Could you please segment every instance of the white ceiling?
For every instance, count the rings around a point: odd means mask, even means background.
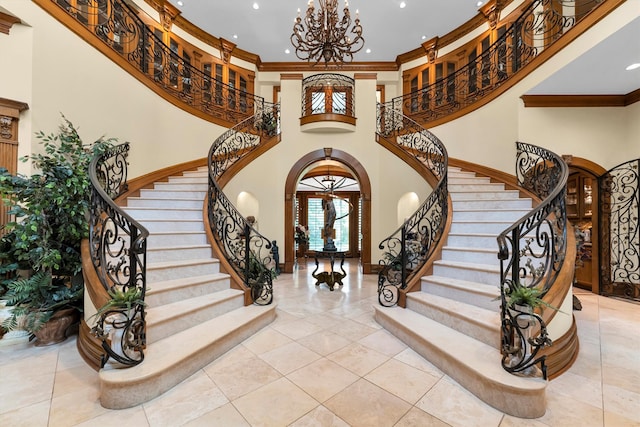
[[[478,13],[477,0],[404,0],[406,7],[400,8],[401,0],[349,0],[349,7],[353,18],[358,8],[365,41],[364,49],[354,56],[354,61],[394,61],[398,55],[416,49],[425,41],[437,36],[442,36],[466,22]],[[182,6],[178,5],[178,0],[171,0],[182,12],[182,16],[212,35],[232,41],[241,49],[259,55],[263,62],[297,62],[290,40],[297,9],[306,10],[308,0],[182,0]],[[531,90],[529,94],[627,94],[640,88],[640,68],[633,71],[624,71],[627,65],[640,61],[640,18],[638,18]],[[259,4],[259,9],[252,8],[254,1]],[[290,54],[285,54],[285,49],[291,50]],[[340,0],[341,9],[344,3]]]
[[[435,36],[441,36],[458,27],[478,13],[477,0],[404,0],[406,7],[400,8],[401,0],[348,0],[352,19],[355,19],[355,11],[359,10],[360,22],[363,28],[364,49],[354,56],[354,61],[395,61],[397,55],[407,52],[419,47],[421,43]],[[241,49],[259,55],[263,62],[287,62],[298,61],[293,50],[290,40],[298,7],[303,17],[307,7],[307,0],[181,0],[183,5],[179,6],[176,0],[171,0],[172,4],[182,11],[182,16],[210,34],[233,42]],[[340,17],[345,0],[339,0]],[[259,9],[253,9],[253,2],[259,3]],[[291,54],[285,54],[285,49],[291,49]],[[370,54],[365,53],[365,49],[372,49]],[[320,3],[316,0],[314,4],[318,8]]]

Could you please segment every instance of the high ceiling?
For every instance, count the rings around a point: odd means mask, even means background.
[[[358,8],[365,41],[364,49],[354,56],[354,61],[394,61],[398,55],[418,48],[425,40],[444,35],[463,24],[478,13],[478,0],[349,0],[349,6],[353,18]],[[232,41],[241,49],[259,55],[263,62],[298,62],[290,41],[294,21],[299,7],[304,15],[308,0],[171,0],[182,12],[182,16],[212,35]],[[640,17],[633,21],[533,89],[530,93],[541,94],[626,94],[640,88],[640,68],[630,72],[624,69],[628,64],[640,62]],[[258,5],[258,9],[253,8],[254,3]],[[400,3],[406,3],[402,9]]]
[[[354,56],[354,61],[395,61],[397,55],[410,51],[420,46],[422,42],[436,36],[441,36],[458,27],[478,13],[477,0],[348,0],[353,20],[358,9],[365,42],[364,49]],[[182,16],[210,34],[232,41],[241,49],[259,55],[263,62],[287,62],[298,61],[290,41],[294,22],[299,7],[303,16],[307,8],[307,0],[181,0],[182,6],[176,0],[170,1],[182,11]],[[339,0],[340,16],[345,1]],[[259,9],[252,8],[254,3],[258,3]],[[318,8],[320,2],[316,0],[314,4]],[[401,8],[400,3],[405,3],[407,7]],[[290,54],[285,53],[286,48],[290,50]]]

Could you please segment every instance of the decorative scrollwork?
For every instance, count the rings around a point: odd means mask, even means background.
[[[123,292],[133,288],[137,289],[141,303],[135,304],[127,311],[114,308],[99,316],[93,329],[93,333],[102,340],[102,346],[105,351],[102,360],[103,367],[110,357],[122,365],[131,366],[138,364],[144,359],[145,336],[146,332],[143,301],[146,290],[146,242],[148,231],[116,205],[113,199],[127,190],[127,157],[130,145],[126,143],[112,148],[92,160],[89,172],[92,188],[89,223],[90,227],[89,240],[91,258],[95,271],[105,290],[110,291],[118,290]]]
[[[395,98],[387,104],[389,108],[400,111],[421,123],[428,123],[446,116],[474,103],[496,89],[546,49],[584,16],[600,4],[601,0],[578,1],[574,0],[534,0],[494,43],[480,54],[470,56],[467,64],[433,83]]]
[[[146,25],[135,10],[124,0],[51,0],[100,39],[115,52],[143,73],[159,87],[171,96],[208,115],[228,122],[235,123],[254,115],[256,110],[264,107],[264,99],[220,81],[191,65],[189,57],[180,56],[162,41],[162,36],[157,34],[152,27]]]
[[[533,366],[540,363],[542,374],[546,379],[545,356],[535,358],[542,345],[550,345],[544,321],[536,313],[527,318],[536,326],[523,327],[518,320],[524,317],[520,314],[514,314],[508,306],[507,295],[519,287],[535,288],[540,291],[541,298],[547,293],[559,273],[565,258],[567,235],[567,223],[565,198],[568,167],[561,157],[540,147],[518,142],[517,149],[516,171],[519,184],[543,199],[542,203],[504,231],[498,237],[498,256],[501,261],[501,303],[503,368],[510,372],[531,372]],[[537,331],[525,340],[523,329]],[[528,351],[523,351],[528,343]]]
[[[323,73],[321,74],[315,74],[305,78],[302,82],[302,90],[304,95],[302,98],[302,107],[301,118],[315,114],[337,114],[351,117],[355,117],[355,80],[347,76],[331,73]]]
[[[640,165],[640,158],[618,165],[600,179],[600,216],[600,225],[601,289],[603,295],[620,297],[633,300],[640,301]]]
[[[436,136],[396,110],[388,110],[386,105],[379,104],[377,134],[394,143],[412,155],[426,167],[439,181],[430,195],[414,214],[405,221],[401,227],[379,244],[379,249],[383,251],[383,259],[378,262],[383,267],[378,276],[378,299],[381,306],[392,306],[398,303],[399,289],[405,289],[407,284],[427,261],[442,237],[448,213],[448,200],[447,177],[448,155],[445,147]]]
[[[257,231],[240,213],[221,190],[218,181],[222,174],[244,156],[259,147],[261,136],[271,137],[279,132],[279,105],[269,105],[255,115],[243,121],[223,134],[212,144],[209,153],[208,217],[212,233],[226,258],[249,289],[254,303],[261,305],[271,304],[273,297],[273,280],[275,276],[276,266],[272,251],[272,242]]]

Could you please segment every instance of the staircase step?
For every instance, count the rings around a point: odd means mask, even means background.
[[[466,184],[464,185],[473,184],[479,184],[484,183],[488,184],[492,182],[489,177],[477,177],[473,175],[469,176],[456,176],[448,177],[448,184]]]
[[[186,208],[182,209],[172,209],[168,208],[164,209],[141,207],[127,207],[123,209],[137,221],[143,221],[149,219],[202,219],[203,211],[202,207],[195,209],[190,209]]]
[[[165,262],[194,259],[201,259],[210,258],[212,255],[212,250],[210,245],[206,244],[204,245],[198,245],[172,246],[161,248],[147,249],[147,263],[152,264],[154,263]]]
[[[421,285],[421,292],[449,298],[489,310],[497,313],[500,308],[500,301],[496,299],[500,294],[499,289],[499,285],[490,285],[442,276],[430,275],[422,278]]]
[[[155,282],[148,288],[145,296],[145,300],[149,307],[155,307],[175,302],[183,299],[187,299],[231,288],[230,287],[229,275],[225,273],[215,273],[208,275],[198,276]]]
[[[206,171],[204,172],[198,174],[200,175],[190,174],[191,175],[173,176],[169,177],[168,181],[169,183],[184,184],[201,184],[208,185],[208,175]]]
[[[207,192],[206,189],[201,191],[170,191],[151,189],[140,189],[140,197],[160,198],[169,199],[177,199],[181,198],[192,199],[199,199],[204,200]]]
[[[497,256],[498,251],[497,244],[495,249],[483,248],[455,247],[447,246],[443,247],[441,258],[442,260],[453,261],[467,262],[480,264],[499,265],[499,260]]]
[[[474,183],[454,184],[448,183],[448,189],[450,193],[464,192],[469,191],[501,191],[505,189],[505,185],[501,183],[492,183],[482,182],[480,183]]]
[[[537,418],[543,416],[546,410],[545,393],[547,382],[541,379],[525,378],[510,374],[503,369],[500,362],[501,353],[495,348],[410,310],[395,307],[387,308],[375,306],[375,319],[378,323],[483,401],[504,413],[521,418]]]
[[[220,291],[170,303],[160,306],[147,308],[146,313],[147,328],[146,333],[147,343],[157,342],[164,338],[174,335],[184,330],[200,324],[208,320],[222,315],[236,309],[242,308],[244,304],[244,292],[236,289],[226,289]]]
[[[455,213],[456,209],[494,209],[498,207],[501,209],[531,209],[532,205],[531,199],[523,198],[506,198],[500,199],[498,205],[496,200],[456,200],[453,207]]]
[[[208,185],[206,182],[202,183],[196,183],[162,182],[156,182],[154,185],[154,190],[161,191],[174,191],[172,192],[181,191],[207,191]]]
[[[199,245],[208,244],[205,232],[201,231],[169,231],[167,232],[154,232],[150,234],[147,240],[147,248],[150,249],[162,248],[173,245],[177,246],[194,245]]]
[[[437,276],[441,276],[485,284],[499,286],[500,282],[500,266],[496,265],[476,264],[464,262],[437,260],[433,264],[433,274]]]
[[[498,247],[497,240],[498,233],[491,234],[481,233],[449,233],[446,245],[454,247],[465,247],[480,248],[493,249],[497,250]]]
[[[129,197],[127,200],[127,207],[132,208],[142,207],[147,208],[151,207],[156,208],[185,209],[183,208],[194,209],[198,209],[202,210],[204,201],[203,199],[179,199],[175,198],[169,199],[165,198],[135,197]]]
[[[201,170],[191,171],[187,171],[183,172],[182,176],[186,178],[191,177],[195,178],[199,178],[203,177],[208,178],[208,169],[204,168],[206,169]]]
[[[117,369],[108,366],[99,372],[100,390],[100,401],[102,406],[109,409],[122,409],[132,407],[148,401],[162,394],[193,374],[274,320],[276,313],[276,304],[265,306],[246,306],[207,321],[172,336],[148,345],[145,350],[145,359],[143,363],[127,369]]]
[[[465,220],[482,220],[507,221],[513,223],[530,211],[530,208],[510,209],[464,209],[460,207],[456,207],[453,211],[452,221]]]
[[[501,345],[500,338],[500,332],[501,324],[499,311],[489,310],[452,299],[422,292],[412,292],[407,295],[407,304],[406,308],[438,322],[450,328],[454,329],[479,341],[492,346],[499,350]]]
[[[139,221],[150,233],[165,232],[182,232],[186,231],[199,232],[204,232],[204,225],[201,217],[200,219],[184,220],[161,220],[163,219],[143,220]]]
[[[501,201],[506,199],[515,200],[515,199],[520,200],[518,196],[519,192],[516,190],[504,190],[500,191],[488,190],[476,190],[474,191],[460,191],[450,192],[451,197],[454,204],[461,201],[488,200],[499,200]]]
[[[450,233],[489,233],[498,235],[513,224],[513,222],[506,221],[468,220],[452,220]]]
[[[153,263],[148,263],[146,268],[147,282],[151,287],[151,284],[157,281],[162,281],[182,278],[187,277],[199,276],[217,273],[219,272],[219,260],[212,258],[194,259],[177,261]]]

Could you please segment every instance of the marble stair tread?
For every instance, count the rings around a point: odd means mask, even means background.
[[[477,271],[495,272],[499,273],[500,269],[499,265],[482,264],[465,262],[458,261],[442,260],[435,260],[433,265],[440,265],[459,268]]]
[[[486,284],[457,278],[434,275],[421,277],[421,291],[425,293],[446,297],[470,304],[493,311],[497,313],[500,307],[500,302],[496,299],[500,294],[498,285]]]
[[[374,305],[376,321],[460,384],[486,403],[503,412],[519,418],[537,418],[543,416],[546,410],[545,393],[547,382],[541,379],[525,378],[508,373],[502,367],[500,361],[502,357],[499,350],[442,324],[413,311],[396,307],[387,308]]]
[[[167,261],[151,263],[148,263],[146,267],[148,272],[150,270],[173,268],[189,266],[207,264],[219,264],[219,260],[215,258],[203,258],[201,259],[192,259],[171,261]]]
[[[147,307],[146,314],[147,329],[146,330],[147,342],[152,343],[177,333],[220,315],[244,307],[244,291],[233,289],[225,289],[219,291],[169,303],[155,307]]]
[[[500,350],[500,331],[501,325],[499,312],[438,295],[424,292],[412,292],[407,295],[407,308],[428,317],[456,330],[494,347]]]
[[[171,296],[160,297],[161,295],[174,294],[178,294],[182,291],[197,287],[201,287],[200,294],[217,291],[229,288],[229,274],[219,272],[212,274],[160,281],[150,284],[145,296],[145,298],[150,305],[155,304],[160,305],[175,301]]]
[[[273,321],[275,317],[276,303],[268,306],[249,305],[229,312],[185,330],[157,342],[146,345],[144,362],[127,369],[116,369],[109,366],[100,370],[99,377],[101,394],[100,401],[102,406],[109,409],[124,409],[149,401],[170,389]]]

